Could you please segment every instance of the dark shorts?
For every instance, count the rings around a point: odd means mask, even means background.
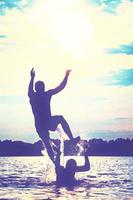
[[[41,138],[44,136],[44,137],[48,137],[49,139],[49,131],[54,131],[56,130],[58,125],[60,122],[60,116],[56,115],[57,116],[53,116],[49,119],[48,120],[44,120],[44,122],[38,121],[35,120],[35,124],[36,130]]]

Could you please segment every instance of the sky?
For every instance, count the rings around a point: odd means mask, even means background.
[[[68,122],[72,130],[74,136],[80,135],[82,139],[101,138],[109,140],[119,138],[133,138],[133,0],[55,0],[1,0],[0,3],[0,116],[0,140],[11,139],[32,142],[39,140],[34,125],[34,121],[27,94],[28,86],[30,79],[30,71],[33,66],[36,73],[35,80],[43,80],[46,86],[46,90],[56,87],[63,79],[67,68],[72,70],[69,78],[68,83],[64,90],[52,98],[51,107],[53,115],[63,115]],[[55,138],[59,136],[57,131],[50,134],[51,138]]]

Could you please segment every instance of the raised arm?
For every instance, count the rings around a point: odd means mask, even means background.
[[[86,152],[85,150],[84,155],[85,162],[83,166],[77,166],[76,171],[77,172],[83,172],[91,170],[90,169],[90,164],[89,159],[87,154],[87,150]]]
[[[29,98],[34,92],[33,87],[34,82],[35,74],[34,68],[32,68],[30,73],[31,77],[31,78],[28,89],[28,94]]]
[[[59,93],[60,91],[64,89],[67,83],[68,78],[71,71],[72,70],[67,70],[65,76],[63,80],[60,84],[60,85],[55,88],[51,90],[50,91],[52,95]]]

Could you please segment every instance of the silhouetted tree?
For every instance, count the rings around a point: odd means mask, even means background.
[[[133,139],[127,139],[119,138],[115,140],[106,141],[102,139],[94,139],[96,138],[88,140],[81,140],[79,144],[83,147],[85,147],[85,145],[88,149],[87,150],[88,156],[133,156]],[[0,141],[0,156],[40,156],[42,155],[41,150],[45,148],[44,147],[41,140],[38,141],[33,144],[20,141],[4,140],[5,141]],[[77,150],[77,146],[74,145],[68,140],[66,140],[64,144],[64,153],[66,156],[70,156],[77,155],[78,149]],[[59,149],[59,140],[55,139],[57,140],[52,140]],[[89,147],[87,147],[87,145],[85,144],[88,144]]]

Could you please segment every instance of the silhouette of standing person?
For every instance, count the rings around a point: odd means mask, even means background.
[[[44,143],[47,150],[47,152],[52,161],[54,162],[54,153],[50,143],[49,131],[54,131],[56,130],[58,125],[61,124],[64,131],[72,142],[75,143],[77,143],[80,139],[80,137],[73,138],[73,136],[69,126],[67,122],[62,115],[58,115],[52,116],[51,113],[51,106],[50,108],[51,97],[56,94],[63,90],[67,83],[68,78],[71,71],[72,70],[67,70],[65,76],[63,80],[58,87],[55,88],[47,91],[45,91],[45,86],[44,82],[41,81],[37,81],[35,84],[35,92],[33,88],[34,86],[34,84],[35,72],[33,67],[30,74],[31,75],[31,79],[29,84],[28,93],[32,110],[34,117],[36,130],[38,134]]]
[[[85,172],[90,170],[90,164],[89,159],[87,154],[87,150],[84,150],[84,165],[78,166],[77,165],[76,161],[73,159],[69,159],[67,162],[65,167],[60,165],[60,157],[61,155],[60,148],[56,149],[57,153],[55,161],[54,165],[55,163],[56,180],[56,185],[59,187],[63,186],[70,187],[74,186],[78,184],[78,182],[75,178],[75,173],[80,172]]]

